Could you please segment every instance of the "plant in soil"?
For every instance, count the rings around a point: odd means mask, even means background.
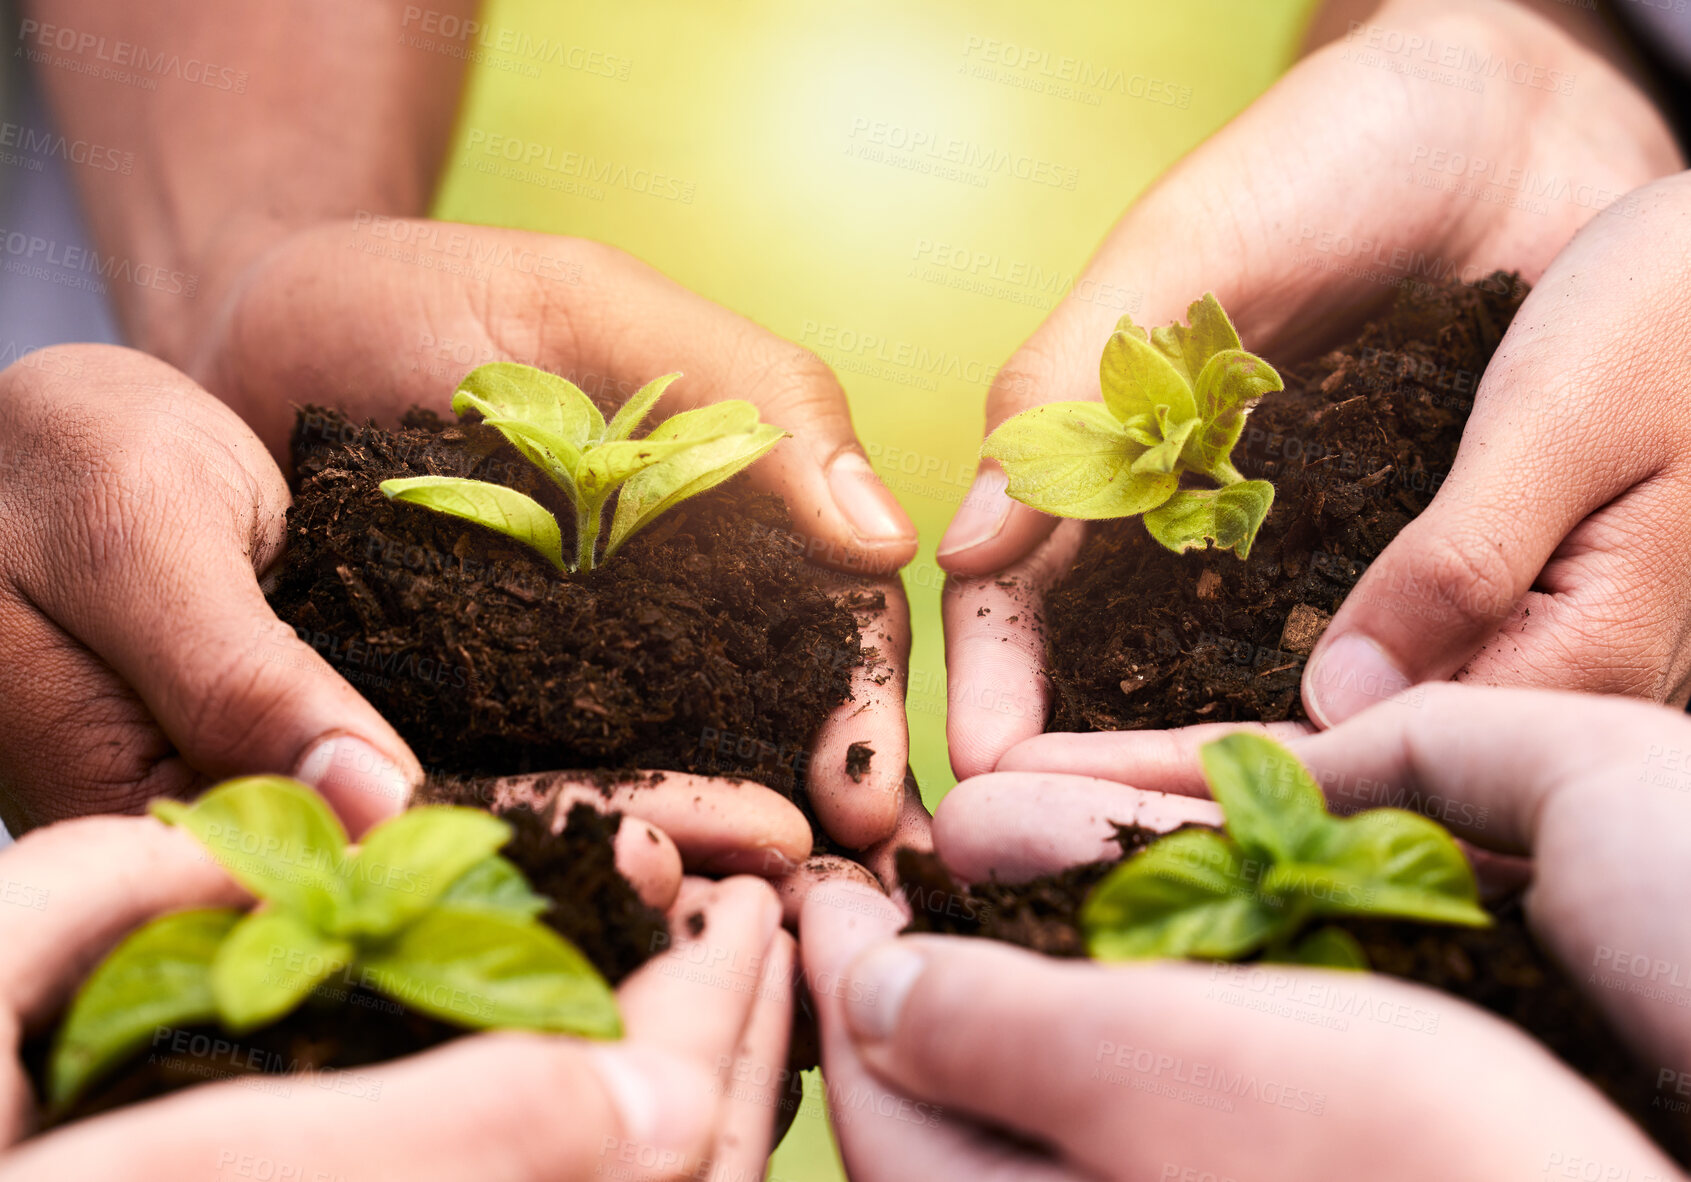
[[[1243,349],[1236,331],[1213,293],[1190,305],[1188,322],[1147,331],[1124,315],[1107,342],[1099,365],[1103,402],[1056,402],[1020,412],[986,438],[982,454],[997,461],[1007,473],[1009,496],[1055,516],[1093,520],[1141,516],[1151,537],[1175,553],[1216,545],[1245,559],[1274,500],[1274,487],[1269,481],[1246,479],[1230,460],[1250,410],[1266,394],[1283,389],[1282,380],[1270,364]],[[1210,482],[1214,487],[1182,487],[1188,476]]]
[[[608,422],[589,397],[567,379],[515,362],[483,365],[467,375],[453,396],[452,410],[461,416],[475,411],[566,494],[575,512],[576,559],[566,564],[558,519],[534,498],[502,484],[454,476],[426,476],[387,480],[379,487],[388,497],[475,522],[525,544],[560,570],[593,571],[604,510],[611,495],[621,489],[603,558],[608,559],[632,536],[673,506],[730,478],[769,451],[787,433],[761,421],[754,404],[735,399],[671,416],[638,440],[631,437],[679,373],[662,376],[638,390]]]
[[[190,832],[231,876],[259,900],[252,911],[216,907],[175,912],[154,920],[130,934],[84,982],[60,1026],[47,1068],[49,1104],[62,1112],[92,1084],[153,1041],[160,1029],[216,1023],[230,1036],[245,1035],[284,1019],[333,978],[348,980],[444,1023],[470,1029],[522,1028],[612,1039],[622,1034],[611,986],[577,948],[538,918],[552,904],[534,892],[517,867],[496,852],[513,837],[513,826],[483,811],[449,806],[416,807],[375,827],[353,848],[337,817],[311,788],[283,777],[257,776],[225,782],[191,805],[169,800],[154,802],[153,814]]]
[[[1205,745],[1200,752],[1206,779],[1225,817],[1225,833],[1192,826],[1160,838],[1110,872],[1090,893],[1078,916],[1090,955],[1103,961],[1177,956],[1235,961],[1260,952],[1264,960],[1353,969],[1368,968],[1364,950],[1344,928],[1328,925],[1302,936],[1310,922],[1326,916],[1378,917],[1488,927],[1492,919],[1479,905],[1475,876],[1455,840],[1434,820],[1403,810],[1383,807],[1340,818],[1329,813],[1321,788],[1291,752],[1263,735],[1241,732]]]

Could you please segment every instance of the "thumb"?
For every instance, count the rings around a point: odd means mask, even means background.
[[[288,494],[280,473],[255,437],[235,415],[171,367],[129,350],[85,347],[69,370],[77,380],[46,375],[10,385],[12,426],[35,426],[31,478],[58,494],[39,499],[40,513],[16,523],[30,557],[18,565],[17,587],[39,616],[34,624],[82,656],[67,681],[61,660],[46,685],[25,676],[7,677],[8,697],[70,696],[116,674],[190,769],[207,778],[257,772],[291,773],[322,790],[355,833],[402,808],[422,770],[396,732],[321,656],[271,613],[255,575],[281,553]],[[54,440],[75,438],[78,454],[99,458],[79,472]]]

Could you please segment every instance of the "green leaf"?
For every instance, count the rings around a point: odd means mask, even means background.
[[[502,914],[517,919],[532,919],[552,909],[552,901],[532,890],[523,874],[513,863],[498,855],[493,855],[476,864],[454,881],[436,901],[437,908]]]
[[[558,433],[517,419],[488,418],[485,423],[496,428],[527,459],[570,496],[572,503],[579,504],[578,481],[585,451]]]
[[[747,433],[726,435],[683,451],[641,471],[626,482],[619,493],[605,554],[607,560],[633,535],[671,507],[734,476],[773,448],[787,433],[770,424],[760,424]],[[656,439],[677,419],[697,412],[684,412],[655,429],[647,439]]]
[[[328,927],[340,913],[349,894],[345,873],[346,832],[335,814],[315,791],[294,779],[278,776],[249,776],[217,784],[184,812],[177,802],[168,802],[154,814],[191,832],[219,864],[254,895],[286,909],[320,927]]]
[[[655,379],[641,388],[616,412],[604,433],[604,441],[611,442],[629,439],[669,386],[683,375],[679,373],[671,373]]]
[[[1175,473],[1182,450],[1191,434],[1200,426],[1199,419],[1191,418],[1170,427],[1163,423],[1162,440],[1139,457],[1131,466],[1131,470],[1135,475]],[[1158,418],[1167,419],[1167,408],[1158,407]]]
[[[455,477],[425,476],[384,481],[379,488],[391,499],[417,504],[432,510],[471,521],[502,534],[530,547],[560,570],[567,569],[562,554],[561,532],[555,518],[535,500],[520,492],[497,484]]]
[[[323,935],[291,913],[265,908],[249,914],[228,933],[211,967],[212,989],[224,1026],[239,1035],[272,1023],[296,1008],[318,984],[351,963],[354,951],[351,942]]]
[[[1207,293],[1189,306],[1187,317],[1190,327],[1177,324],[1152,330],[1151,337],[1153,346],[1173,363],[1192,385],[1214,355],[1227,350],[1240,350],[1242,346],[1236,331],[1213,293]]]
[[[1266,860],[1297,861],[1316,848],[1336,821],[1327,811],[1324,793],[1301,762],[1282,745],[1260,734],[1242,731],[1202,745],[1199,753],[1206,781],[1224,813],[1227,832],[1248,855]]]
[[[1265,361],[1241,350],[1232,349],[1214,353],[1203,368],[1196,382],[1197,412],[1204,426],[1187,442],[1183,459],[1189,467],[1225,483],[1235,478],[1230,455],[1242,432],[1248,413],[1265,394],[1283,390],[1283,382],[1279,374]]]
[[[473,408],[487,419],[515,420],[561,437],[578,449],[602,437],[606,429],[602,415],[589,397],[568,380],[535,367],[505,362],[482,365],[462,379],[451,404],[453,412],[463,415]]]
[[[1159,507],[1145,514],[1145,526],[1159,543],[1176,552],[1204,548],[1206,541],[1213,541],[1219,549],[1235,551],[1241,560],[1247,558],[1256,536],[1272,505],[1274,487],[1267,481],[1251,479],[1216,489],[1184,489],[1174,493]]]
[[[1172,474],[1135,474],[1133,464],[1145,452],[1141,445],[1128,438],[1114,415],[1101,404],[1089,402],[1066,402],[1043,405],[1017,414],[990,433],[981,454],[998,461],[1008,475],[1008,495],[1036,509],[1069,518],[1097,519],[1130,516],[1159,505],[1175,492],[1179,478]]]
[[[682,412],[663,421],[646,436],[647,442],[663,442],[681,440],[707,441],[727,436],[752,433],[758,429],[761,421],[756,406],[746,400],[727,400]]]
[[[1100,383],[1104,404],[1119,422],[1125,423],[1142,414],[1155,414],[1159,407],[1166,407],[1168,417],[1178,423],[1198,416],[1191,382],[1168,358],[1149,343],[1133,333],[1118,331],[1106,343],[1100,362]]]
[[[1334,821],[1305,854],[1302,862],[1276,867],[1264,884],[1269,890],[1303,894],[1321,913],[1382,915],[1478,927],[1490,926],[1491,918],[1479,904],[1477,885],[1471,866],[1450,834],[1433,820],[1400,809],[1375,809]]]
[[[360,960],[368,982],[408,1007],[452,1023],[474,1029],[517,1028],[567,1032],[603,1039],[621,1036],[621,1025],[612,989],[579,951],[545,925],[489,913],[437,909],[421,917],[375,953]]]
[[[1343,929],[1329,925],[1312,933],[1282,956],[1265,956],[1263,960],[1350,971],[1367,971],[1369,966],[1366,954],[1358,941]]]
[[[1246,859],[1235,844],[1217,833],[1201,830],[1183,830],[1160,839],[1116,868],[1094,888],[1081,909],[1080,922],[1091,956],[1106,960],[1185,956],[1232,959],[1256,950],[1274,936],[1290,917],[1259,894],[1255,880],[1261,866]]]
[[[212,964],[224,939],[242,917],[235,909],[201,909],[173,913],[154,920],[127,936],[81,985],[57,1034],[48,1069],[48,1099],[54,1109],[60,1110],[79,1097],[89,1084],[150,1043],[163,1029],[211,1022],[218,1014],[211,981]]]
[[[510,824],[482,810],[448,806],[430,806],[411,809],[376,826],[366,835],[351,866],[352,910],[339,931],[371,936],[387,936],[425,911],[471,868],[483,862],[511,839]]]
[[[689,439],[670,439],[654,441],[649,438],[635,441],[622,441],[594,446],[585,452],[577,475],[584,496],[589,498],[605,495],[638,473],[684,450],[698,446],[702,442]]]

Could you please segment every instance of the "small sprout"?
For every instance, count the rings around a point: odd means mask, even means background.
[[[452,410],[462,416],[473,410],[566,493],[575,510],[577,547],[573,565],[562,554],[561,530],[555,517],[532,497],[501,485],[455,477],[427,476],[384,481],[380,487],[387,496],[481,524],[529,546],[559,569],[590,571],[665,510],[730,478],[769,451],[787,433],[760,421],[755,405],[738,399],[675,414],[638,441],[630,437],[679,373],[659,377],[636,392],[608,423],[591,400],[574,383],[536,368],[512,363],[483,365],[466,376],[453,397]],[[617,489],[621,489],[602,560],[596,553],[604,508]]]
[[[1449,832],[1424,816],[1399,809],[1373,809],[1348,817],[1333,817],[1315,780],[1288,750],[1263,736],[1240,732],[1205,745],[1201,752],[1206,778],[1225,816],[1225,834],[1187,828],[1161,838],[1114,869],[1088,896],[1079,918],[1091,955],[1104,960],[1175,957],[1233,960],[1263,950],[1266,960],[1366,970],[1362,947],[1344,930],[1327,925],[1294,942],[1311,919],[1339,915],[1387,917],[1485,928],[1492,920],[1480,906],[1473,871]]]
[[[1230,461],[1248,412],[1264,394],[1283,389],[1282,379],[1267,362],[1243,350],[1237,334],[1213,293],[1189,306],[1190,327],[1178,324],[1148,332],[1124,315],[1104,349],[1099,370],[1103,402],[1059,402],[1021,412],[998,427],[987,439],[981,454],[1000,463],[1008,477],[1008,495],[1034,508],[1063,518],[1100,519],[1142,515],[1153,538],[1175,553],[1204,547],[1208,541],[1245,559],[1273,502],[1273,486],[1265,480],[1246,480]],[[1213,481],[1217,488],[1184,488],[1181,479],[1189,473]]]
[[[550,904],[531,890],[518,868],[496,853],[512,836],[507,823],[480,810],[440,806],[414,808],[373,828],[356,848],[322,798],[300,782],[273,775],[225,781],[191,805],[161,799],[153,814],[190,832],[228,873],[259,900],[251,912],[219,907],[163,915],[133,932],[90,974],[73,1001],[54,1044],[49,1069],[49,1102],[60,1112],[104,1074],[147,1045],[160,1028],[217,1022],[231,1034],[242,1034],[282,1019],[331,978],[375,988],[420,1013],[471,1029],[521,1028],[617,1039],[622,1029],[613,992],[581,952],[537,918]]]

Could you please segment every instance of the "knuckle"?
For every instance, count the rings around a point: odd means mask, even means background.
[[[1400,574],[1395,566],[1373,575],[1369,596],[1390,601],[1399,612],[1434,620],[1452,620],[1465,631],[1490,631],[1509,614],[1517,597],[1514,574],[1497,543],[1486,537],[1466,537],[1446,532],[1434,533],[1430,528],[1400,535],[1415,556],[1408,572]]]

